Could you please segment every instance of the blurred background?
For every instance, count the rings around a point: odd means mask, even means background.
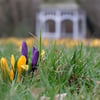
[[[94,37],[99,38],[100,36],[100,4],[100,0],[0,0],[0,37],[15,37],[13,36],[20,37],[27,37],[30,35],[27,33],[32,32],[34,35],[36,32],[36,14],[38,11],[41,4],[48,3],[52,4],[61,3],[73,2],[73,1],[77,3],[80,7],[81,8],[86,12],[86,25],[87,23],[86,32],[86,37],[91,38],[89,37]]]

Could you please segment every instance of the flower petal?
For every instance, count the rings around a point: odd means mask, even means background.
[[[26,57],[22,55],[18,60],[17,65],[18,73],[21,74],[23,74],[21,73],[25,70],[24,69],[20,67],[23,65],[26,65]]]
[[[35,50],[33,47],[33,51],[32,60],[32,66],[36,66],[38,61],[39,55],[39,51],[36,47]]]
[[[11,61],[12,69],[15,70],[15,58],[13,54],[11,56]]]
[[[4,73],[5,75],[7,71],[8,74],[9,72],[9,68],[7,58],[3,57],[1,59],[1,68]]]
[[[22,46],[22,55],[24,55],[27,59],[28,62],[28,48],[26,43],[24,39]]]
[[[43,58],[45,54],[45,50],[42,50],[41,55]]]
[[[10,80],[13,81],[14,79],[14,73],[13,68],[10,73]]]
[[[29,66],[27,65],[22,65],[21,68],[27,71],[29,70]]]

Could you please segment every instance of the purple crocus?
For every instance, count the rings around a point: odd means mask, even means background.
[[[38,48],[33,47],[33,51],[32,58],[32,70],[34,71],[36,68],[39,57],[39,52]]]
[[[28,64],[28,48],[26,43],[24,39],[23,41],[22,46],[22,55],[24,55],[26,57],[27,61]]]

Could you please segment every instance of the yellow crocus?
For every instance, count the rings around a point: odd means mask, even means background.
[[[29,70],[29,66],[27,65],[22,65],[21,68],[27,71]]]
[[[42,50],[41,55],[43,58],[45,54],[45,50]]]
[[[17,65],[18,73],[21,74],[22,74],[23,70],[24,72],[23,68],[21,68],[22,65],[26,65],[26,57],[22,55],[18,60]]]
[[[11,63],[13,71],[15,70],[15,58],[13,54],[11,56]]]
[[[14,79],[14,73],[13,68],[10,73],[10,80],[13,81]]]
[[[26,65],[26,58],[23,54],[19,59],[17,63],[17,67],[19,75],[20,73],[21,75],[24,70],[22,67],[22,66]]]
[[[17,64],[18,74],[18,83],[19,83],[21,78],[21,74],[22,74],[24,70],[28,71],[29,67],[30,66],[26,65],[26,60],[27,60],[25,56],[23,54],[18,60]]]
[[[3,57],[1,59],[1,68],[5,75],[6,75],[6,71],[8,75],[9,73],[9,68],[7,58]]]

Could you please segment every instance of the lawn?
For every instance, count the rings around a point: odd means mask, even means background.
[[[44,43],[49,46],[41,45],[40,44],[42,43],[37,40],[35,40],[33,44],[28,45],[28,63],[30,70],[32,66],[32,50],[33,46],[37,47],[39,50],[40,55],[36,68],[38,69],[33,72],[28,71],[24,71],[21,77],[21,81],[20,82],[16,81],[18,80],[17,63],[19,58],[22,54],[21,50],[21,46],[17,45],[14,45],[18,43],[12,42],[8,43],[8,42],[5,44],[1,43],[0,46],[0,60],[2,57],[6,57],[8,61],[8,64],[11,71],[12,66],[11,65],[11,55],[14,54],[15,58],[15,65],[16,71],[15,76],[13,81],[10,80],[9,77],[6,77],[1,69],[1,63],[0,66],[0,99],[3,100],[38,100],[42,99],[40,98],[44,96],[51,98],[50,99],[50,100],[54,100],[56,95],[66,93],[67,95],[64,100],[81,100],[79,99],[86,100],[100,100],[100,47],[92,46],[87,46],[81,43],[78,45],[73,46],[69,47],[65,46],[66,45],[61,42],[60,46],[59,43],[55,41],[56,42],[51,42],[48,44]],[[21,41],[20,45],[21,43],[22,45],[22,39]]]

